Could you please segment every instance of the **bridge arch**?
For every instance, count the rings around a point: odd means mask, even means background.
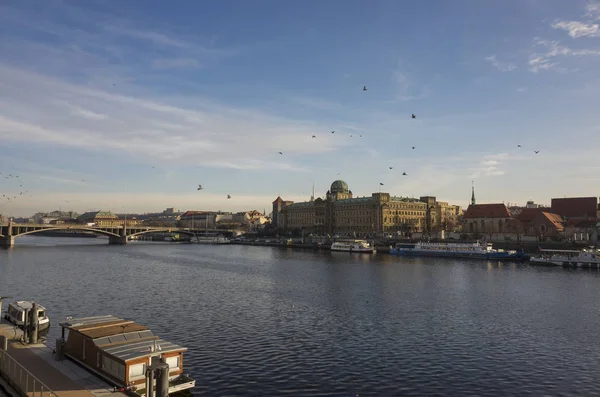
[[[91,232],[98,235],[102,235],[110,237],[120,237],[119,233],[114,233],[103,230],[93,228],[83,227],[75,227],[71,225],[66,225],[64,226],[50,227],[33,230],[17,234],[11,234],[14,238],[46,231],[86,231]]]

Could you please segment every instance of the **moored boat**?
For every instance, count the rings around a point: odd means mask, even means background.
[[[62,331],[62,338],[57,341],[57,354],[65,356],[114,386],[134,391],[141,396],[146,396],[146,388],[150,383],[147,368],[153,368],[158,361],[163,366],[168,366],[164,373],[168,378],[168,388],[169,394],[190,389],[195,386],[195,381],[183,373],[183,353],[188,349],[164,340],[155,335],[147,327],[137,323],[108,315],[73,319],[69,318],[60,324]],[[65,332],[69,333],[65,339]]]
[[[567,267],[600,267],[600,253],[597,249],[571,250],[559,250],[539,249],[540,255],[530,258],[530,263],[534,264],[551,265]]]
[[[350,241],[337,241],[333,243],[331,247],[331,251],[341,251],[350,252],[367,253],[371,253],[375,252],[375,248],[371,244],[364,240],[352,240]]]
[[[218,236],[195,236],[190,239],[191,243],[206,244],[229,244],[231,243],[230,239],[220,235]]]
[[[529,256],[520,251],[510,250],[494,249],[492,243],[485,244],[480,242],[470,243],[441,243],[419,242],[412,248],[391,248],[390,254],[405,256],[418,256],[441,257],[468,259],[508,260],[521,261],[528,260]]]
[[[43,334],[47,333],[51,324],[50,319],[47,315],[45,307],[31,301],[22,300],[9,303],[4,318],[8,321],[21,329],[25,328],[26,312],[34,309],[34,305],[37,312],[38,324],[38,333],[43,335]]]

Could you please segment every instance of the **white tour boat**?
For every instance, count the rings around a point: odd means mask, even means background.
[[[23,328],[25,323],[25,311],[33,308],[34,301],[16,301],[9,304],[4,317],[6,320],[20,328]],[[42,333],[48,330],[50,326],[50,320],[46,313],[46,309],[42,305],[36,304],[38,321],[38,332]]]
[[[568,267],[600,267],[600,252],[596,249],[585,249],[581,251],[575,250],[558,250],[540,249],[540,255],[535,257],[530,258],[530,263],[535,264],[540,264],[561,266]]]
[[[331,247],[331,251],[341,251],[352,252],[367,253],[371,253],[375,252],[375,248],[365,240],[355,240],[351,241],[338,241],[333,243]]]
[[[229,238],[222,236],[193,236],[190,241],[193,243],[206,244],[230,244],[231,242]]]

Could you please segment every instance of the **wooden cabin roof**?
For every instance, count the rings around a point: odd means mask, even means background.
[[[124,362],[126,362],[153,355],[155,351],[160,351],[161,353],[180,352],[186,351],[188,349],[182,346],[160,339],[145,339],[147,340],[131,341],[125,344],[121,343],[114,346],[106,346],[100,347],[100,350]]]
[[[127,333],[143,331],[148,331],[147,327],[129,320],[122,319],[112,316],[100,316],[96,317],[91,317],[75,319],[70,319],[66,322],[60,323],[61,327],[75,331],[91,339],[103,338],[104,337]]]
[[[141,358],[153,355],[155,351],[159,351],[163,353],[178,352],[182,352],[188,349],[181,346],[161,339],[153,334],[147,327],[134,322],[107,315],[109,316],[101,316],[81,318],[68,318],[68,320],[60,323],[61,327],[81,334],[93,340],[94,344],[99,350],[108,354],[124,362]]]

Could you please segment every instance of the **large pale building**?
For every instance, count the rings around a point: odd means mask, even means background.
[[[435,197],[412,198],[392,196],[388,193],[373,193],[369,196],[361,197],[354,197],[346,182],[340,180],[333,182],[325,197],[299,203],[285,202],[277,216],[280,221],[277,225],[289,231],[296,230],[302,230],[322,234],[352,234],[393,233],[408,234],[414,232],[448,230],[458,223],[458,216],[462,212],[460,206],[453,206],[443,202],[437,202]],[[279,197],[276,204],[284,203]]]

